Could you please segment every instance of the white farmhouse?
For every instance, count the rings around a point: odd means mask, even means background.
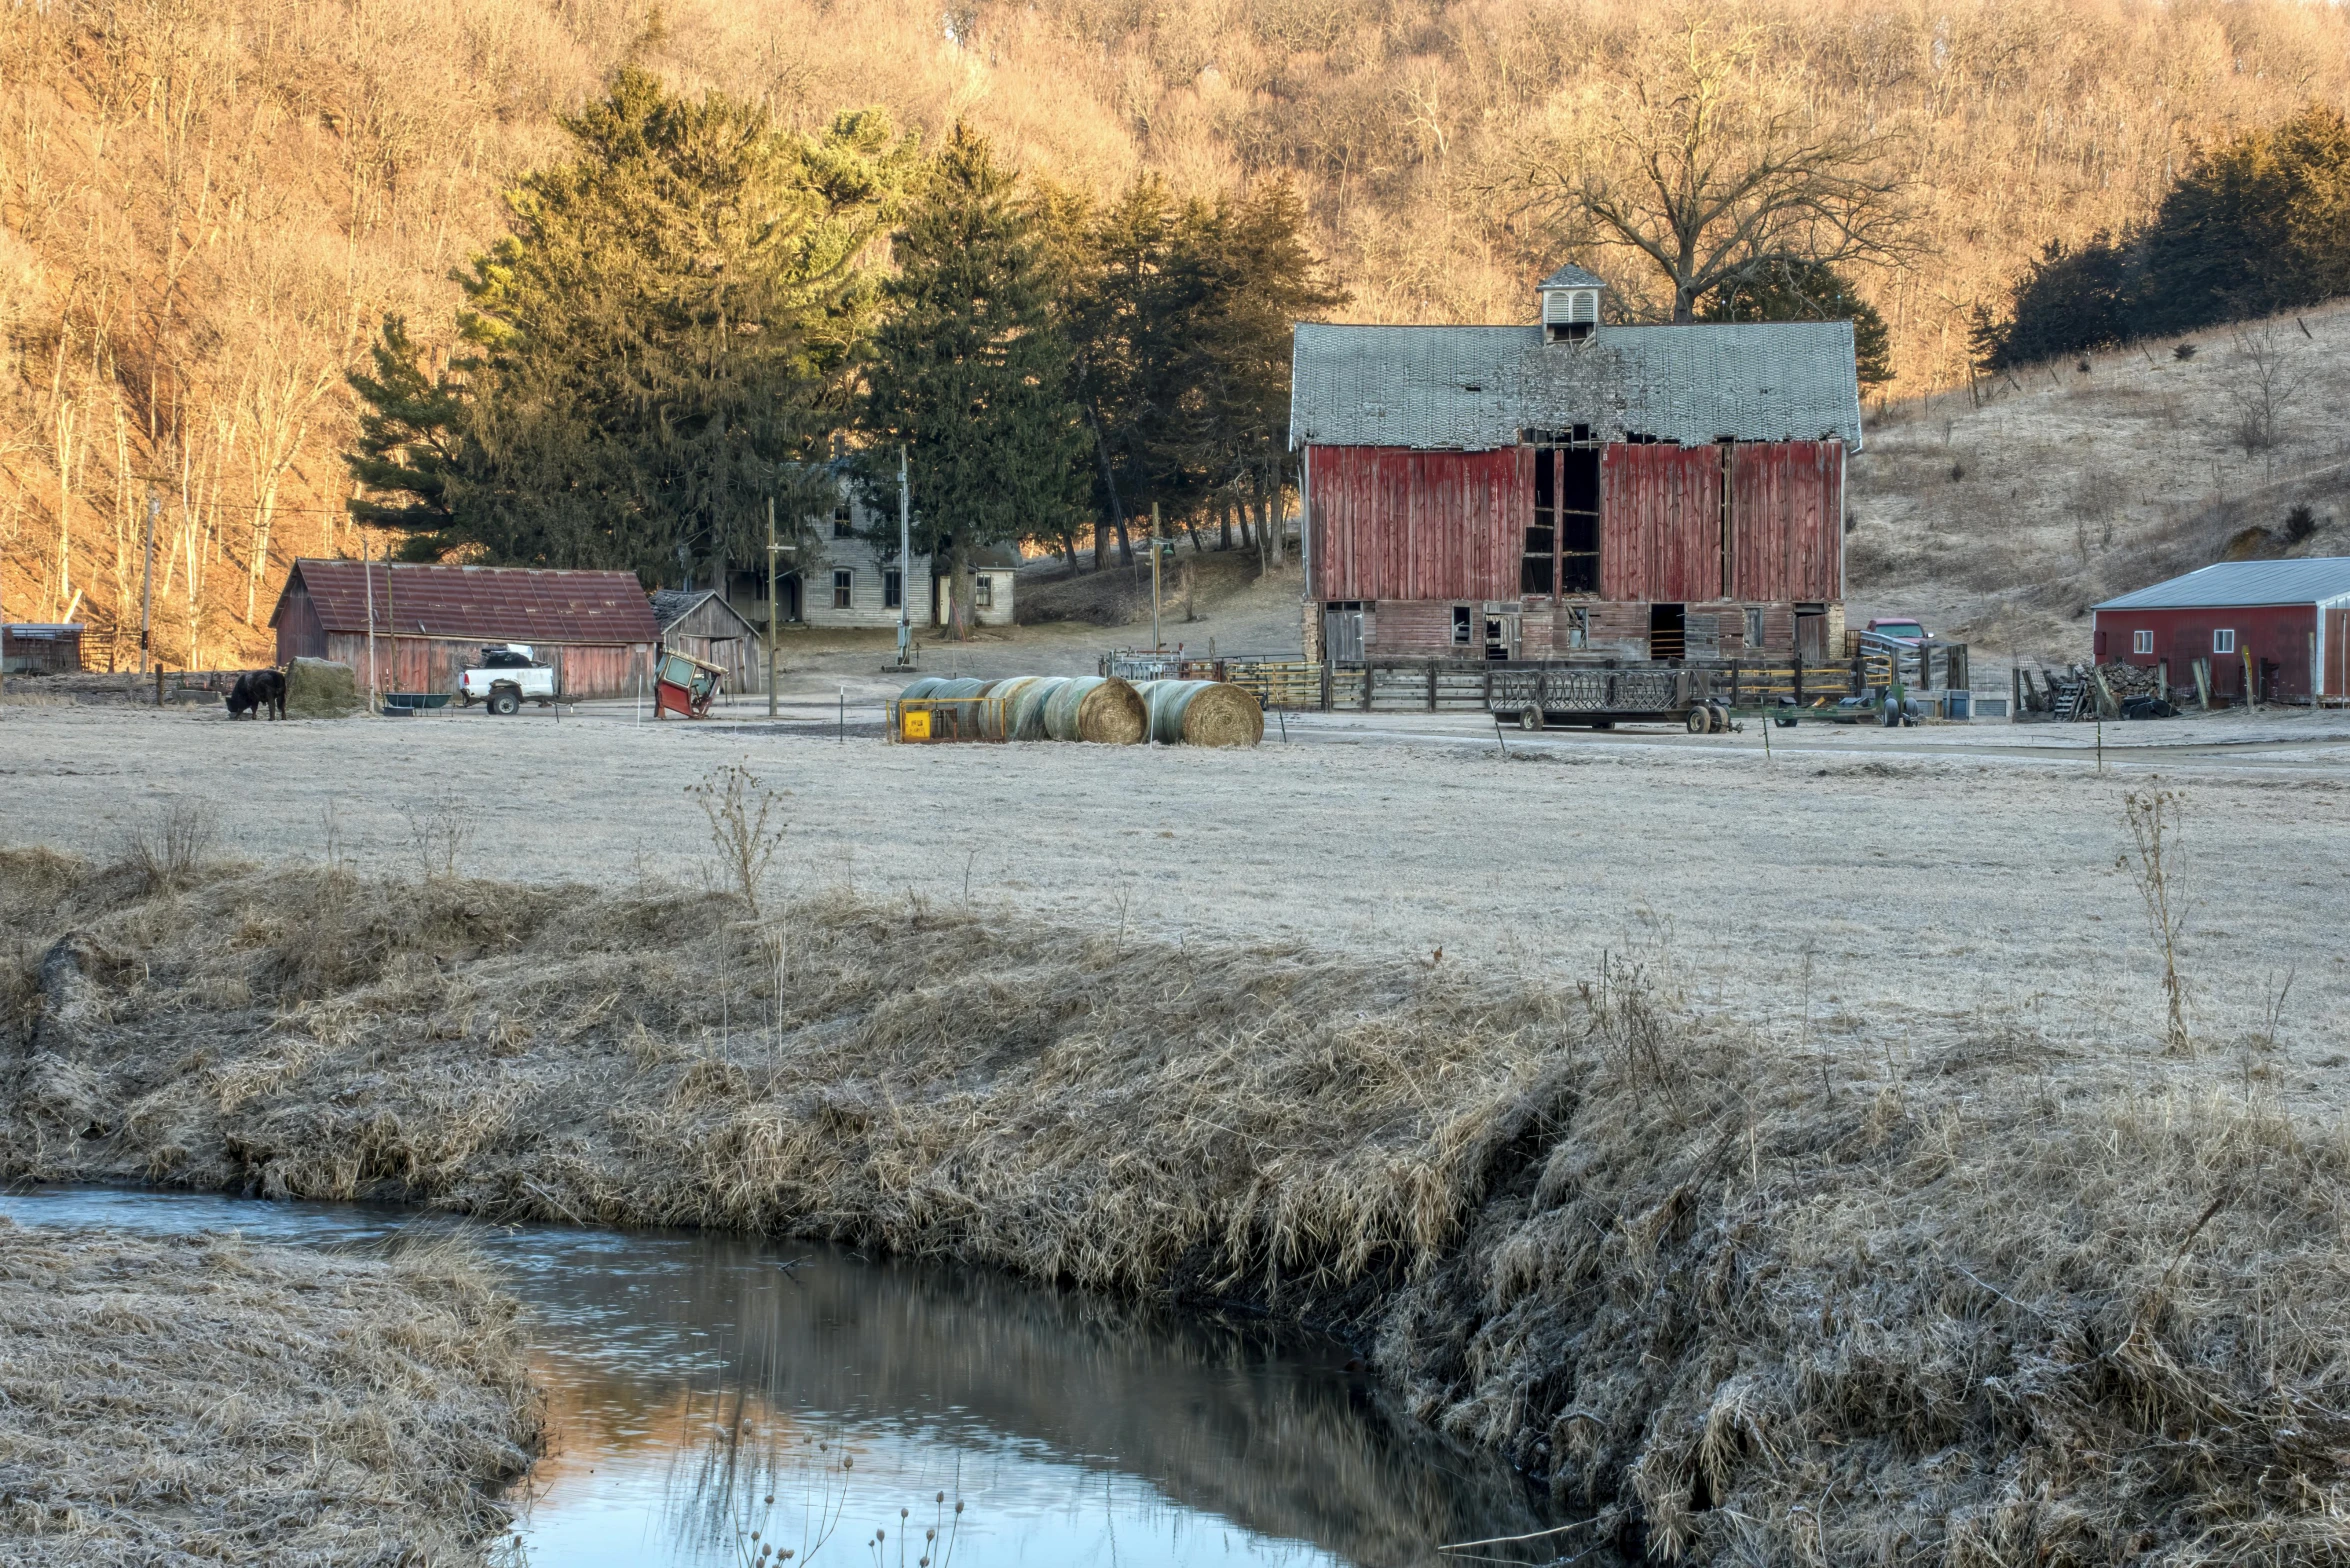
[[[903,571],[893,546],[885,552],[873,542],[877,524],[885,534],[894,535],[895,516],[872,514],[844,476],[833,517],[817,526],[812,540],[804,540],[797,558],[786,555],[779,583],[778,619],[787,626],[892,628],[899,621],[901,594],[910,594],[911,618],[918,625],[947,625],[953,620],[949,584],[932,576],[930,556],[917,553]],[[1012,549],[993,547],[974,553],[972,623],[991,626],[1012,624],[1014,585],[1020,557]],[[767,578],[757,570],[729,571],[726,599],[731,607],[762,629],[768,624]]]

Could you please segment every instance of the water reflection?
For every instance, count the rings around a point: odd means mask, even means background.
[[[540,1565],[746,1563],[768,1546],[801,1562],[1147,1565],[1222,1562],[1435,1564],[1437,1543],[1520,1534],[1554,1524],[1507,1467],[1446,1445],[1389,1412],[1336,1345],[1236,1322],[1035,1288],[991,1272],[867,1259],[840,1249],[693,1233],[532,1228],[478,1233],[537,1317],[538,1376],[550,1395],[550,1451],[533,1473],[514,1561]],[[81,1189],[0,1197],[0,1211],[21,1220],[218,1230],[311,1242],[373,1243],[420,1221],[412,1212],[337,1205],[257,1204],[200,1195]]]

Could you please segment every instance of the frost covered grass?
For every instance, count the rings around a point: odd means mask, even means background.
[[[1946,1042],[1749,1026],[1695,1000],[1688,957],[1657,948],[1581,982],[1539,969],[1078,929],[998,904],[816,893],[761,906],[658,883],[614,890],[223,866],[153,893],[135,873],[29,849],[0,857],[12,948],[7,1046],[19,1074],[0,1129],[0,1158],[15,1177],[120,1177],[308,1196],[402,1198],[492,1217],[703,1225],[836,1237],[1113,1290],[1235,1301],[1339,1327],[1425,1420],[1503,1450],[1652,1552],[1706,1562],[2301,1562],[2350,1556],[2350,1258],[2343,1231],[2350,1158],[2338,1118],[2286,1107],[2247,1059],[1983,1014]]]

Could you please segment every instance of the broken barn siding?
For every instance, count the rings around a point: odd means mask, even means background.
[[[1313,452],[1311,494],[1314,577],[1312,597],[1324,601],[1490,600],[1517,597],[1524,524],[1532,509],[1531,448],[1515,447],[1485,452],[1420,451],[1372,447],[1325,447]]]
[[[1743,600],[1827,601],[1841,599],[1842,450],[1839,443],[1814,441],[1731,446],[1730,568],[1729,596]]]
[[[1682,602],[1718,597],[1721,593],[1721,458],[1716,447],[1613,443],[1604,450],[1602,473],[1600,592],[1608,600]]]
[[[554,670],[557,690],[565,701],[632,696],[643,690],[643,672],[649,668],[651,644],[534,644],[534,656]],[[382,676],[378,690],[408,692],[455,692],[463,669],[478,664],[484,644],[474,640],[459,641],[408,636],[396,640],[380,632],[373,641]],[[364,633],[326,633],[324,657],[350,664],[363,691],[369,688],[369,639]]]

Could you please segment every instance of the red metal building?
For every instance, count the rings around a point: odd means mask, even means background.
[[[304,558],[295,562],[272,618],[280,665],[299,655],[350,663],[363,691],[372,688],[380,691],[454,692],[461,669],[477,660],[484,644],[524,643],[556,670],[558,691],[577,698],[627,696],[638,689],[659,634],[648,597],[632,572],[414,564]]]
[[[2350,697],[2350,557],[2220,563],[2094,606],[2095,653],[2098,661],[2168,666],[2167,683],[2173,693],[2195,692],[2195,663],[2207,660],[2206,676],[2213,694],[2239,700],[2254,681],[2261,701],[2299,701]]]
[[[1861,440],[1850,323],[1812,322],[1616,327],[1600,325],[1601,280],[1568,266],[1540,285],[1541,324],[1523,327],[1300,326],[1295,329],[1291,445],[1301,452],[1308,651],[1345,660],[1391,656],[1544,659],[1582,652],[1671,659],[1791,652],[1826,660],[1841,650],[1844,458]]]

